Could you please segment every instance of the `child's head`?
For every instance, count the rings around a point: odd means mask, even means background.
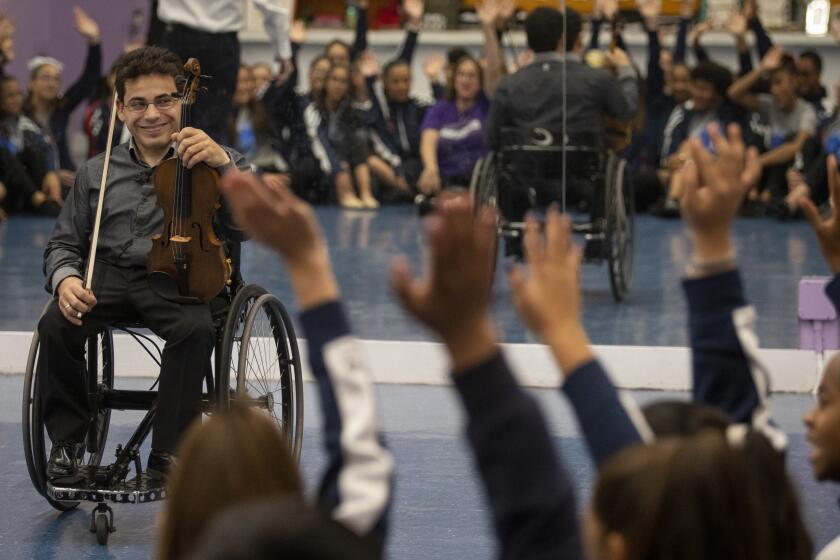
[[[668,84],[671,95],[677,103],[683,103],[691,97],[691,72],[686,64],[680,63],[675,63],[672,67],[668,80]]]
[[[311,61],[309,72],[309,91],[311,96],[314,96],[323,90],[327,74],[331,66],[330,60],[325,56],[318,56]]]
[[[706,431],[691,437],[667,438],[649,446],[637,446],[624,450],[608,461],[600,470],[586,520],[586,544],[591,559],[653,560],[668,559],[697,560],[713,558],[723,560],[750,558],[759,560],[771,557],[769,531],[754,476],[743,454],[731,448],[722,435],[714,431]]]
[[[807,428],[808,441],[812,444],[810,459],[815,476],[819,481],[827,480],[840,481],[840,355],[836,355],[826,366],[823,377],[818,389],[816,406],[805,415],[804,422]]]
[[[798,95],[797,90],[797,73],[796,64],[793,58],[789,55],[785,55],[782,59],[781,63],[777,68],[772,71],[770,79],[770,92],[773,97],[776,107],[784,111],[788,111],[792,110],[797,100]]]
[[[185,434],[179,449],[179,460],[168,482],[168,500],[165,507],[158,556],[163,560],[182,557],[195,546],[200,535],[214,516],[228,507],[253,500],[274,497],[303,501],[302,486],[296,466],[289,453],[286,439],[271,418],[262,411],[241,405],[228,412],[214,414],[206,421],[197,420]]]
[[[396,59],[389,62],[384,66],[382,75],[384,92],[386,96],[390,101],[399,102],[407,102],[410,96],[412,75],[410,66],[407,62],[401,59]]]
[[[701,112],[717,109],[726,97],[728,89],[732,83],[732,74],[727,68],[713,62],[700,62],[691,72],[691,97],[696,111]]]
[[[328,43],[324,51],[324,56],[326,56],[333,65],[349,65],[351,61],[351,46],[347,43],[337,39]]]

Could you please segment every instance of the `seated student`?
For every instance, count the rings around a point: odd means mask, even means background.
[[[586,517],[585,541],[588,557],[598,560],[621,558],[770,558],[768,529],[755,479],[741,453],[731,447],[721,434],[704,433],[692,438],[667,440],[648,446],[633,446],[641,439],[592,353],[580,322],[579,271],[581,252],[572,245],[569,221],[550,209],[543,241],[538,223],[531,219],[526,233],[530,274],[515,273],[512,278],[516,304],[526,322],[545,336],[566,378],[564,389],[577,400],[579,416],[597,461],[604,459]],[[496,332],[489,313],[491,261],[495,243],[495,215],[486,210],[475,219],[471,204],[457,199],[440,202],[428,230],[430,268],[423,280],[413,280],[406,261],[395,262],[392,281],[404,307],[442,339],[452,360],[453,381],[466,410],[467,433],[492,513],[501,558],[583,558],[583,544],[576,517],[574,483],[557,458],[547,426],[533,398],[518,386],[496,344]],[[719,523],[725,513],[727,524]]]
[[[241,155],[214,142],[203,131],[191,127],[181,128],[181,100],[172,96],[183,73],[182,63],[175,53],[156,47],[146,47],[124,54],[116,65],[117,114],[131,134],[131,141],[112,148],[109,170],[108,203],[104,205],[92,291],[85,289],[82,279],[86,256],[89,251],[105,154],[101,154],[82,165],[43,255],[47,289],[54,297],[38,323],[40,346],[37,368],[45,425],[52,444],[46,474],[51,480],[74,481],[78,475],[78,458],[89,425],[88,400],[83,372],[85,367],[84,348],[89,334],[116,322],[137,319],[166,341],[162,357],[156,413],[147,472],[152,477],[165,478],[182,431],[199,412],[204,373],[209,369],[216,334],[209,303],[197,305],[182,304],[165,298],[151,288],[147,268],[153,236],[163,229],[163,213],[158,206],[150,175],[161,162],[177,155],[188,169],[201,162],[221,171],[237,166],[248,167]],[[223,203],[213,220],[218,237],[231,241],[243,241],[243,236]]]
[[[17,80],[10,76],[0,77],[0,144],[10,159],[3,167],[9,166],[6,184],[8,188],[7,197],[3,204],[6,211],[30,211],[51,216],[57,216],[61,208],[61,184],[58,176],[53,167],[54,161],[54,152],[40,127],[22,113],[22,93]]]
[[[72,187],[76,167],[71,157],[66,135],[70,117],[77,106],[94,92],[101,73],[101,50],[99,28],[96,22],[79,8],[74,8],[76,30],[88,41],[88,51],[83,70],[78,80],[62,93],[61,82],[63,65],[58,61],[49,57],[37,57],[29,62],[30,75],[29,90],[24,106],[24,111],[27,116],[39,125],[54,148],[56,161],[55,166],[59,171],[62,186],[66,188]]]
[[[330,178],[339,206],[350,209],[377,209],[379,204],[372,194],[370,172],[367,162],[369,154],[367,143],[368,136],[352,107],[350,68],[343,65],[332,65],[327,73],[324,87],[306,108],[304,117],[313,155],[318,159],[322,173]]]
[[[749,200],[756,204],[764,205],[772,212],[777,214],[781,212],[787,192],[786,172],[795,162],[797,155],[801,153],[806,167],[816,154],[809,154],[803,151],[808,140],[815,136],[817,127],[817,118],[812,106],[797,96],[796,87],[796,69],[794,61],[779,47],[773,47],[762,60],[759,68],[737,80],[729,89],[728,95],[733,102],[756,114],[765,130],[761,162],[764,172],[759,188],[750,193]],[[751,89],[761,78],[764,73],[771,73],[771,94],[752,94]]]
[[[821,56],[815,51],[811,50],[801,51],[796,62],[797,74],[797,92],[802,99],[811,104],[817,114],[818,124],[822,126],[831,115],[826,102],[828,94],[826,89],[821,83],[823,64]]]
[[[386,186],[408,195],[412,192],[422,168],[419,152],[420,136],[420,125],[428,105],[411,96],[411,66],[422,20],[424,7],[422,0],[409,0],[402,5],[406,14],[405,37],[396,56],[387,62],[382,70],[372,53],[366,53],[360,60],[362,73],[366,79],[365,88],[372,103],[371,110],[372,123],[371,128],[372,153],[368,161],[374,176]],[[375,87],[380,76],[382,87],[381,92]]]
[[[730,123],[735,122],[742,124],[745,118],[743,111],[731,104],[727,97],[727,92],[732,83],[732,74],[727,68],[710,61],[699,62],[691,72],[691,100],[676,107],[669,116],[662,140],[662,158],[669,175],[669,181],[667,193],[661,204],[653,209],[652,213],[665,217],[679,217],[679,201],[682,195],[681,177],[680,170],[690,153],[689,139],[700,138],[709,149],[712,145],[706,129],[710,123],[715,123],[724,128]]]
[[[453,78],[453,70],[455,65],[460,59],[468,56],[472,56],[469,51],[461,47],[454,47],[447,50],[445,57],[434,55],[427,57],[423,62],[423,71],[429,82],[433,99],[437,102],[445,98],[447,89]]]
[[[446,96],[426,111],[421,127],[420,152],[423,168],[417,183],[418,190],[427,197],[447,188],[465,188],[469,186],[474,166],[487,152],[484,140],[484,124],[489,113],[490,103],[503,73],[503,62],[495,24],[504,9],[500,0],[484,0],[479,10],[487,60],[485,66],[470,56],[463,57],[452,66],[452,80],[448,83]]]

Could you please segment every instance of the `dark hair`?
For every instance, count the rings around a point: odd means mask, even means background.
[[[191,560],[273,560],[277,558],[292,558],[296,560],[373,560],[379,558],[378,547],[372,538],[361,538],[323,512],[309,506],[298,500],[276,499],[250,502],[232,507],[218,514],[209,525],[197,542],[197,546],[187,558]]]
[[[691,438],[668,438],[649,446],[634,446],[620,452],[602,466],[593,492],[592,507],[606,534],[615,533],[622,535],[626,544],[627,558],[631,560],[661,560],[679,558],[683,560],[739,560],[745,558],[764,560],[771,558],[769,530],[754,475],[743,455],[729,446],[723,436],[712,431],[705,431]]]
[[[771,74],[775,75],[777,73],[782,72],[786,72],[793,76],[796,76],[798,72],[797,69],[796,62],[792,55],[786,53],[782,57],[779,66],[774,69]]]
[[[815,51],[811,50],[807,50],[800,53],[800,59],[806,59],[811,61],[817,70],[818,75],[822,73],[823,66],[822,57]]]
[[[342,118],[350,116],[352,112],[352,99],[353,95],[352,78],[352,70],[350,66],[341,63],[331,65],[325,77],[325,86],[315,94],[314,101],[316,107],[322,115],[327,115],[328,111],[326,104],[327,93],[326,82],[335,70],[343,69],[347,72],[348,78],[348,88],[344,98],[339,104],[336,110]]]
[[[750,429],[745,435],[739,448],[754,477],[759,490],[759,500],[769,528],[767,536],[770,540],[771,558],[782,560],[808,560],[812,553],[812,543],[801,515],[798,497],[785,468],[783,455],[776,451],[767,438],[759,432]],[[648,424],[657,438],[676,437],[692,437],[705,431],[713,431],[724,437],[731,422],[728,416],[718,408],[699,403],[682,401],[658,401],[644,406],[642,411]]]
[[[115,85],[119,100],[124,100],[126,81],[149,75],[158,75],[171,76],[178,85],[183,75],[183,64],[179,56],[172,51],[159,47],[152,46],[139,48],[122,55],[115,64],[114,69],[116,74]]]
[[[556,51],[563,36],[564,18],[563,13],[554,8],[548,7],[539,7],[532,11],[527,17],[525,21],[525,29],[528,47],[536,53]]]
[[[448,81],[445,94],[445,99],[449,101],[454,101],[456,97],[455,86],[455,77],[458,67],[463,64],[468,62],[474,64],[478,70],[480,84],[484,85],[484,80],[483,69],[479,61],[468,55],[459,59],[452,67],[452,78]]]
[[[251,124],[257,144],[262,144],[270,141],[274,133],[273,126],[264,102],[255,96],[244,105],[248,111]],[[237,106],[228,119],[228,134],[231,141],[231,147],[238,149],[242,149],[238,141],[237,124],[240,108]],[[239,70],[245,70],[251,73],[253,79],[253,69],[259,65],[268,66],[263,63],[259,63],[252,65],[240,64]]]
[[[465,57],[471,57],[472,55],[468,50],[461,47],[452,47],[447,52],[447,62],[450,66],[454,66],[459,60]]]
[[[572,52],[574,49],[582,30],[583,22],[582,18],[579,12],[572,8],[567,7],[565,11],[565,48],[566,52]]]
[[[327,54],[332,47],[338,45],[344,48],[347,52],[348,58],[352,59],[352,49],[351,45],[346,42],[338,39],[334,39],[325,46],[323,53],[323,56],[327,57]]]
[[[727,91],[733,82],[732,73],[726,68],[720,65],[710,61],[703,61],[698,63],[696,67],[691,70],[691,78],[695,81],[704,81],[712,84],[716,93],[720,96],[725,99],[727,95]]]
[[[410,68],[410,64],[404,59],[400,58],[396,58],[389,61],[383,66],[382,75],[385,78],[395,68],[399,66],[406,66]]]
[[[179,448],[179,461],[172,473],[167,485],[168,499],[165,505],[163,525],[160,534],[158,559],[163,560],[181,558],[194,547],[214,515],[235,504],[263,498],[282,497],[303,500],[302,485],[295,463],[289,453],[286,439],[269,416],[262,411],[241,404],[226,412],[213,414],[206,423],[196,419],[184,436]]]

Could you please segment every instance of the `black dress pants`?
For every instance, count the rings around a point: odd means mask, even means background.
[[[218,143],[231,146],[233,141],[229,137],[229,123],[233,113],[233,98],[236,88],[240,58],[240,46],[236,33],[211,33],[177,24],[167,24],[160,39],[160,45],[178,54],[185,64],[189,58],[199,59],[202,75],[209,76],[201,80],[200,85],[203,89],[199,91],[193,113],[193,127],[203,130]]]
[[[97,262],[93,290],[98,303],[84,318],[80,328],[67,321],[61,313],[57,299],[52,301],[39,323],[40,349],[37,367],[46,429],[52,441],[83,442],[92,413],[89,409],[85,376],[85,341],[89,335],[115,322],[138,321],[166,341],[162,356],[156,415],[153,426],[152,449],[171,453],[176,450],[179,436],[199,413],[203,379],[209,369],[216,333],[209,305],[183,305],[163,299],[149,288],[146,268],[123,268]]]

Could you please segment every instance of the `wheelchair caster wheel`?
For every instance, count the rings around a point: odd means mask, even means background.
[[[106,505],[100,503],[91,515],[91,526],[90,530],[95,533],[98,544],[106,546],[110,533],[116,530],[113,523],[113,511]]]

